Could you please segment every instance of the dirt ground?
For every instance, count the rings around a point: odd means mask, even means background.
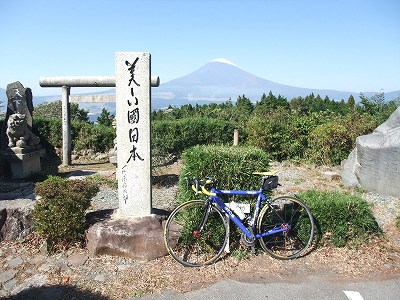
[[[306,276],[311,275],[323,276],[335,282],[348,281],[365,281],[371,279],[380,279],[391,278],[400,276],[400,261],[399,232],[394,226],[394,214],[392,210],[387,216],[385,203],[374,206],[374,211],[377,217],[385,220],[383,229],[386,233],[386,237],[373,240],[369,243],[355,248],[337,248],[325,247],[314,249],[302,258],[288,261],[283,261],[271,258],[268,254],[257,251],[255,255],[250,253],[241,259],[234,255],[227,255],[213,265],[199,268],[191,268],[183,267],[168,256],[148,262],[138,262],[130,259],[109,256],[91,257],[82,265],[76,268],[71,272],[65,272],[59,269],[51,273],[50,280],[50,285],[60,285],[64,284],[73,285],[82,290],[90,291],[111,299],[123,299],[151,294],[155,294],[167,289],[183,292],[208,286],[222,279],[232,279],[241,281],[264,282],[273,282],[285,280],[287,282],[301,282]],[[282,186],[277,189],[277,194],[295,193],[299,191],[312,188],[322,190],[351,191],[342,185],[340,177],[340,168],[320,167],[287,163],[274,163],[272,168],[280,171],[280,182]],[[113,166],[107,163],[95,162],[77,162],[71,168],[60,167],[60,173],[78,169],[82,170],[113,171]],[[39,250],[34,243],[15,243],[2,243],[3,252],[13,248],[34,257]],[[157,169],[155,176],[178,174],[181,165],[177,162],[172,165]],[[68,251],[87,253],[86,250],[77,248]],[[396,213],[399,214],[400,204],[397,200],[395,207]],[[100,273],[104,275],[107,280],[99,280]]]

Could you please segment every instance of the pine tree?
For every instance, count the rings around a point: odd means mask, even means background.
[[[110,113],[106,108],[103,108],[101,113],[99,117],[97,119],[97,123],[100,125],[108,126],[112,126],[113,118]]]

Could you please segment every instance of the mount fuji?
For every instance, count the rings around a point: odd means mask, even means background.
[[[291,99],[299,96],[303,97],[313,93],[322,97],[328,96],[331,99],[339,101],[343,99],[347,101],[348,97],[351,95],[358,99],[359,92],[340,91],[325,89],[316,89],[295,87],[277,83],[261,78],[244,70],[235,64],[223,58],[219,58],[212,61],[195,71],[187,75],[167,82],[152,90],[152,99],[154,107],[173,105],[179,106],[184,103],[197,102],[209,103],[210,102],[225,101],[231,98],[234,102],[239,95],[244,95],[254,101],[259,101],[263,93],[267,94],[271,91],[276,96],[281,95],[285,97],[290,101]],[[398,96],[400,92],[393,92],[393,98]],[[365,93],[366,96],[371,96],[377,93]],[[390,95],[385,94],[387,100],[390,100]]]

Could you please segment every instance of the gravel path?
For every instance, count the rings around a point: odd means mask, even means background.
[[[171,211],[175,206],[176,198],[178,190],[177,184],[170,186],[163,187],[157,186],[153,186],[152,191],[152,195],[153,207],[157,209],[162,210]],[[106,187],[100,187],[98,194],[92,199],[92,205],[91,210],[117,209],[119,205],[118,202],[118,195],[117,191]]]

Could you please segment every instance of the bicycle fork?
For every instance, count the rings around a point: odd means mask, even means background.
[[[206,208],[205,206],[204,213],[202,219],[197,227],[198,228],[193,231],[193,236],[197,239],[201,238],[201,232],[203,231],[204,227],[208,220],[211,209],[211,205],[212,205],[208,200],[206,203]]]

